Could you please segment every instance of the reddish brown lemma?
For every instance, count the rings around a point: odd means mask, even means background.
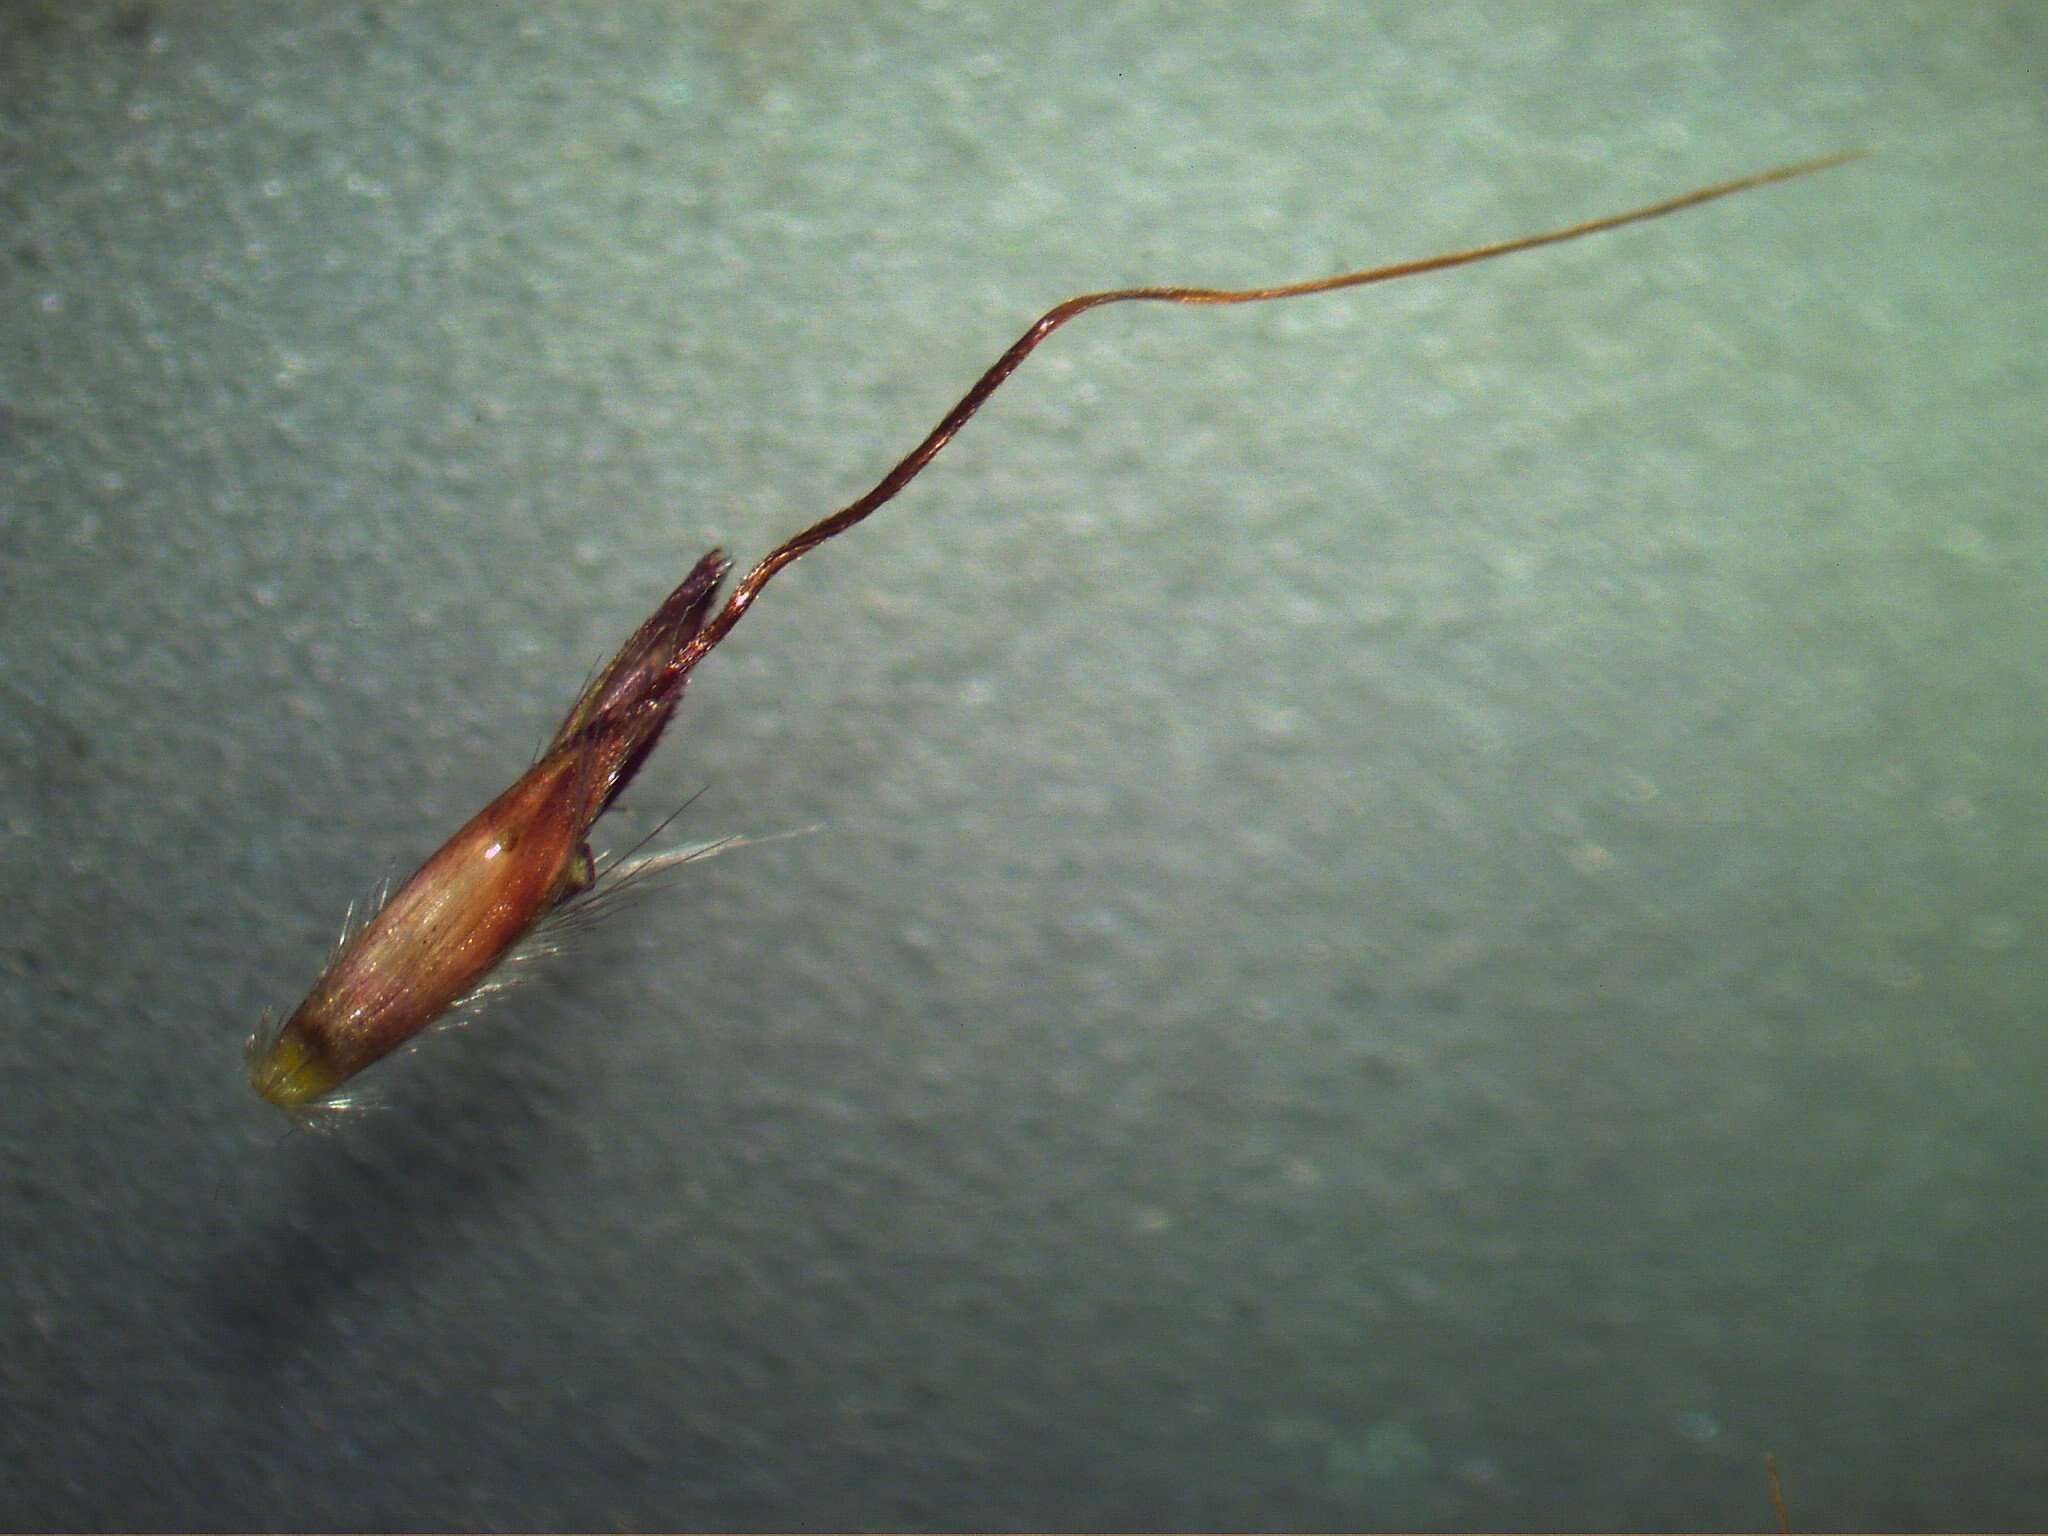
[[[1633,210],[1466,250],[1286,285],[1234,290],[1173,286],[1129,288],[1079,295],[1046,312],[996,360],[921,442],[862,496],[777,546],[739,582],[714,617],[710,610],[729,565],[720,551],[708,553],[582,693],[537,763],[449,840],[343,945],[311,992],[280,1028],[250,1040],[250,1079],[261,1096],[292,1112],[326,1104],[352,1076],[413,1038],[476,990],[533,927],[591,889],[598,876],[587,839],[591,827],[638,772],[672,716],[692,668],[724,639],[776,572],[866,518],[907,486],[1041,343],[1064,323],[1094,308],[1126,302],[1226,305],[1301,297],[1436,272],[1600,233],[1848,162],[1864,151],[1803,161],[1689,191]]]
[[[590,827],[637,773],[673,714],[688,676],[681,658],[702,625],[730,564],[719,550],[709,553],[587,687],[535,764],[456,833],[344,944],[306,998],[273,1035],[252,1040],[250,1079],[260,1096],[290,1111],[325,1101],[354,1075],[412,1039],[476,989],[514,946],[551,912],[591,887],[596,874],[587,838]]]

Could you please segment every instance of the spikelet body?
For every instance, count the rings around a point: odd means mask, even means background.
[[[251,1039],[250,1083],[263,1098],[291,1112],[318,1107],[360,1071],[408,1042],[477,990],[535,924],[590,888],[596,876],[587,833],[649,756],[675,710],[686,680],[685,648],[701,627],[729,563],[715,550],[706,556],[580,695],[539,761],[452,836],[340,949],[304,1000],[274,1032]]]

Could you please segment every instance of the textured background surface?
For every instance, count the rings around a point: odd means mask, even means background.
[[[2043,12],[2035,6],[1463,6],[1401,6],[325,7],[13,4],[0,13],[0,899],[0,1526],[1718,1526],[1766,1524],[1762,1453],[1780,1454],[1801,1527],[2033,1525],[2048,1502],[2042,1334],[2044,742]],[[1109,312],[1061,336],[901,504],[782,580],[703,673],[618,837],[708,784],[683,833],[821,831],[719,860],[629,913],[480,1023],[380,1069],[387,1109],[335,1137],[286,1140],[238,1077],[242,1033],[304,990],[350,897],[418,859],[522,765],[586,672],[714,539],[748,557],[870,482],[1040,306],[1072,290],[1139,280],[1266,282],[1523,231],[1813,152],[1873,142],[1879,160],[1591,244],[1353,297],[1238,313]]]

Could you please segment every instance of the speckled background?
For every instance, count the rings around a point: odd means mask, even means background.
[[[2012,5],[651,6],[15,4],[0,21],[0,1527],[1764,1527],[1773,1449],[1800,1529],[2037,1526],[2048,1508],[2043,714],[2048,12]],[[1525,231],[1810,153],[1866,143],[1876,160],[1588,244],[1365,294],[1244,312],[1110,311],[1060,336],[900,504],[779,581],[709,665],[614,836],[630,840],[699,787],[681,836],[819,830],[722,858],[626,913],[480,1022],[377,1070],[386,1107],[334,1136],[289,1138],[240,1080],[242,1035],[304,991],[350,898],[415,861],[522,767],[587,672],[713,541],[747,557],[866,486],[1042,306],[1072,290],[1137,281],[1270,282]]]

